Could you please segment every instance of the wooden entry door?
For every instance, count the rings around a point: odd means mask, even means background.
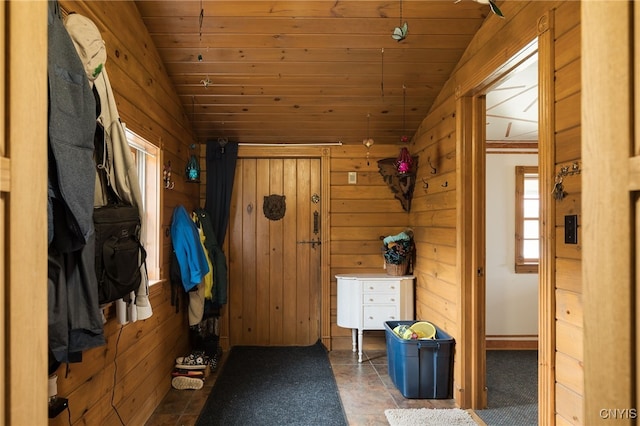
[[[238,158],[230,213],[229,236],[229,259],[230,271],[228,300],[230,345],[307,345],[315,343],[320,337],[321,275],[321,203],[325,202],[320,191],[320,158]],[[265,196],[284,196],[284,216],[280,219],[266,217],[264,209]]]

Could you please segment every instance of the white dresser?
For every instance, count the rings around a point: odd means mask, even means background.
[[[337,274],[337,325],[343,327],[352,329],[352,346],[354,352],[358,351],[358,361],[362,362],[363,330],[384,330],[385,321],[414,320],[414,276],[393,276],[383,273],[381,274]]]

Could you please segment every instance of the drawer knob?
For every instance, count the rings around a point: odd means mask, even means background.
[[[391,298],[390,301],[395,302],[395,299],[393,298]]]
[[[373,302],[374,299],[370,298],[369,301]]]

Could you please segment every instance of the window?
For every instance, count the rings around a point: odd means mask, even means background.
[[[537,166],[516,166],[516,190],[515,197],[516,201],[515,212],[515,273],[538,273],[540,245],[540,236],[539,187],[538,170]]]
[[[149,280],[150,285],[159,280],[159,240],[160,227],[159,222],[160,200],[159,191],[160,183],[158,148],[144,139],[127,129],[126,130],[126,137],[136,164],[141,191],[144,213],[145,234],[142,242],[147,254],[146,262]]]

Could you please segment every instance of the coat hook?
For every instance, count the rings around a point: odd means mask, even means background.
[[[426,179],[424,178],[422,178],[423,185],[423,189],[428,189],[429,185]]]
[[[163,172],[163,176],[164,188],[167,189],[174,189],[175,183],[171,178],[172,171],[171,168],[171,161],[168,161],[164,166]]]
[[[437,169],[432,165],[430,157],[428,159],[428,163],[431,169],[432,169],[431,174],[435,174],[437,173]]]
[[[555,176],[554,185],[552,192],[554,199],[560,201],[568,195],[564,190],[563,179],[568,176],[576,175],[581,173],[580,165],[576,162],[574,162],[571,167],[567,166],[562,166],[559,173]]]
[[[448,187],[448,181],[446,181],[442,184],[440,185],[443,187]]]

